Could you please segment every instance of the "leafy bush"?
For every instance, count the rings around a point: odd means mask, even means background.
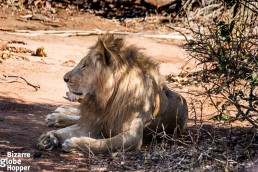
[[[187,41],[185,48],[189,53],[190,57],[198,61],[198,67],[201,67],[201,78],[204,83],[205,92],[209,97],[212,103],[216,108],[218,113],[213,119],[220,120],[229,120],[228,110],[232,111],[236,111],[236,115],[234,119],[248,120],[254,127],[258,128],[258,57],[258,31],[257,2],[251,2],[240,3],[237,5],[233,6],[233,13],[231,18],[226,17],[209,23],[210,24],[202,24],[196,29],[191,29],[193,35],[193,39]],[[218,94],[221,98],[218,99]],[[213,97],[217,94],[216,98]]]

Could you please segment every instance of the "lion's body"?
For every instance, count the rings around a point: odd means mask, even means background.
[[[123,147],[126,149],[135,149],[140,147],[144,138],[152,131],[160,131],[165,129],[167,134],[173,134],[180,130],[184,129],[188,116],[188,111],[185,99],[181,96],[165,87],[162,78],[159,73],[158,65],[151,61],[143,54],[138,51],[138,49],[132,46],[128,47],[124,46],[122,39],[116,38],[112,35],[106,35],[99,39],[96,45],[92,47],[90,53],[71,71],[64,76],[64,79],[67,84],[71,94],[83,95],[83,99],[80,106],[80,120],[74,120],[75,125],[47,133],[39,139],[39,148],[46,149],[53,147],[53,143],[57,142],[54,146],[62,144],[64,150],[68,151],[78,148],[86,150],[90,147],[93,153],[99,153],[116,150]]]

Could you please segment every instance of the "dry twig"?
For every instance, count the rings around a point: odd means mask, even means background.
[[[18,79],[21,79],[26,82],[26,84],[32,87],[37,91],[40,87],[39,85],[34,85],[27,81],[24,77],[18,76],[14,76],[10,75],[12,76],[2,75],[6,78],[4,79],[11,78],[16,78],[16,80],[6,81],[4,81],[2,82],[9,83],[17,82]]]

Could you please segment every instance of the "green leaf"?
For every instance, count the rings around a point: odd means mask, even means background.
[[[219,114],[212,117],[213,120],[215,121],[219,121],[223,120],[222,117],[223,113],[221,111]]]
[[[221,120],[219,115],[216,115],[211,118],[215,121],[220,121]]]
[[[215,106],[217,107],[222,103],[219,101],[217,102],[216,102]]]
[[[253,72],[252,75],[253,82],[254,81],[258,80],[257,79],[257,73]]]
[[[229,115],[225,114],[223,114],[222,117],[223,120],[226,121],[229,119]]]
[[[189,40],[188,44],[191,48],[192,47],[196,45],[196,42],[195,41],[191,39],[192,40]]]
[[[245,118],[243,118],[239,119],[240,122],[244,122],[245,120]]]
[[[246,54],[244,57],[244,58],[249,59],[250,59],[254,56],[253,55],[249,53],[250,54]]]

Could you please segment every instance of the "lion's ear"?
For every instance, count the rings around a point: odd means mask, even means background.
[[[102,57],[101,57],[104,62],[104,65],[105,63],[108,67],[111,63],[112,59],[112,52],[109,50],[108,49],[103,41],[100,41],[100,46],[101,46],[100,48]]]
[[[113,62],[119,58],[119,54],[124,44],[124,42],[122,38],[117,38],[113,35],[111,34],[107,34],[102,37],[100,37],[97,43],[98,50],[101,55],[100,61],[101,60],[107,65],[111,65],[112,63]]]

